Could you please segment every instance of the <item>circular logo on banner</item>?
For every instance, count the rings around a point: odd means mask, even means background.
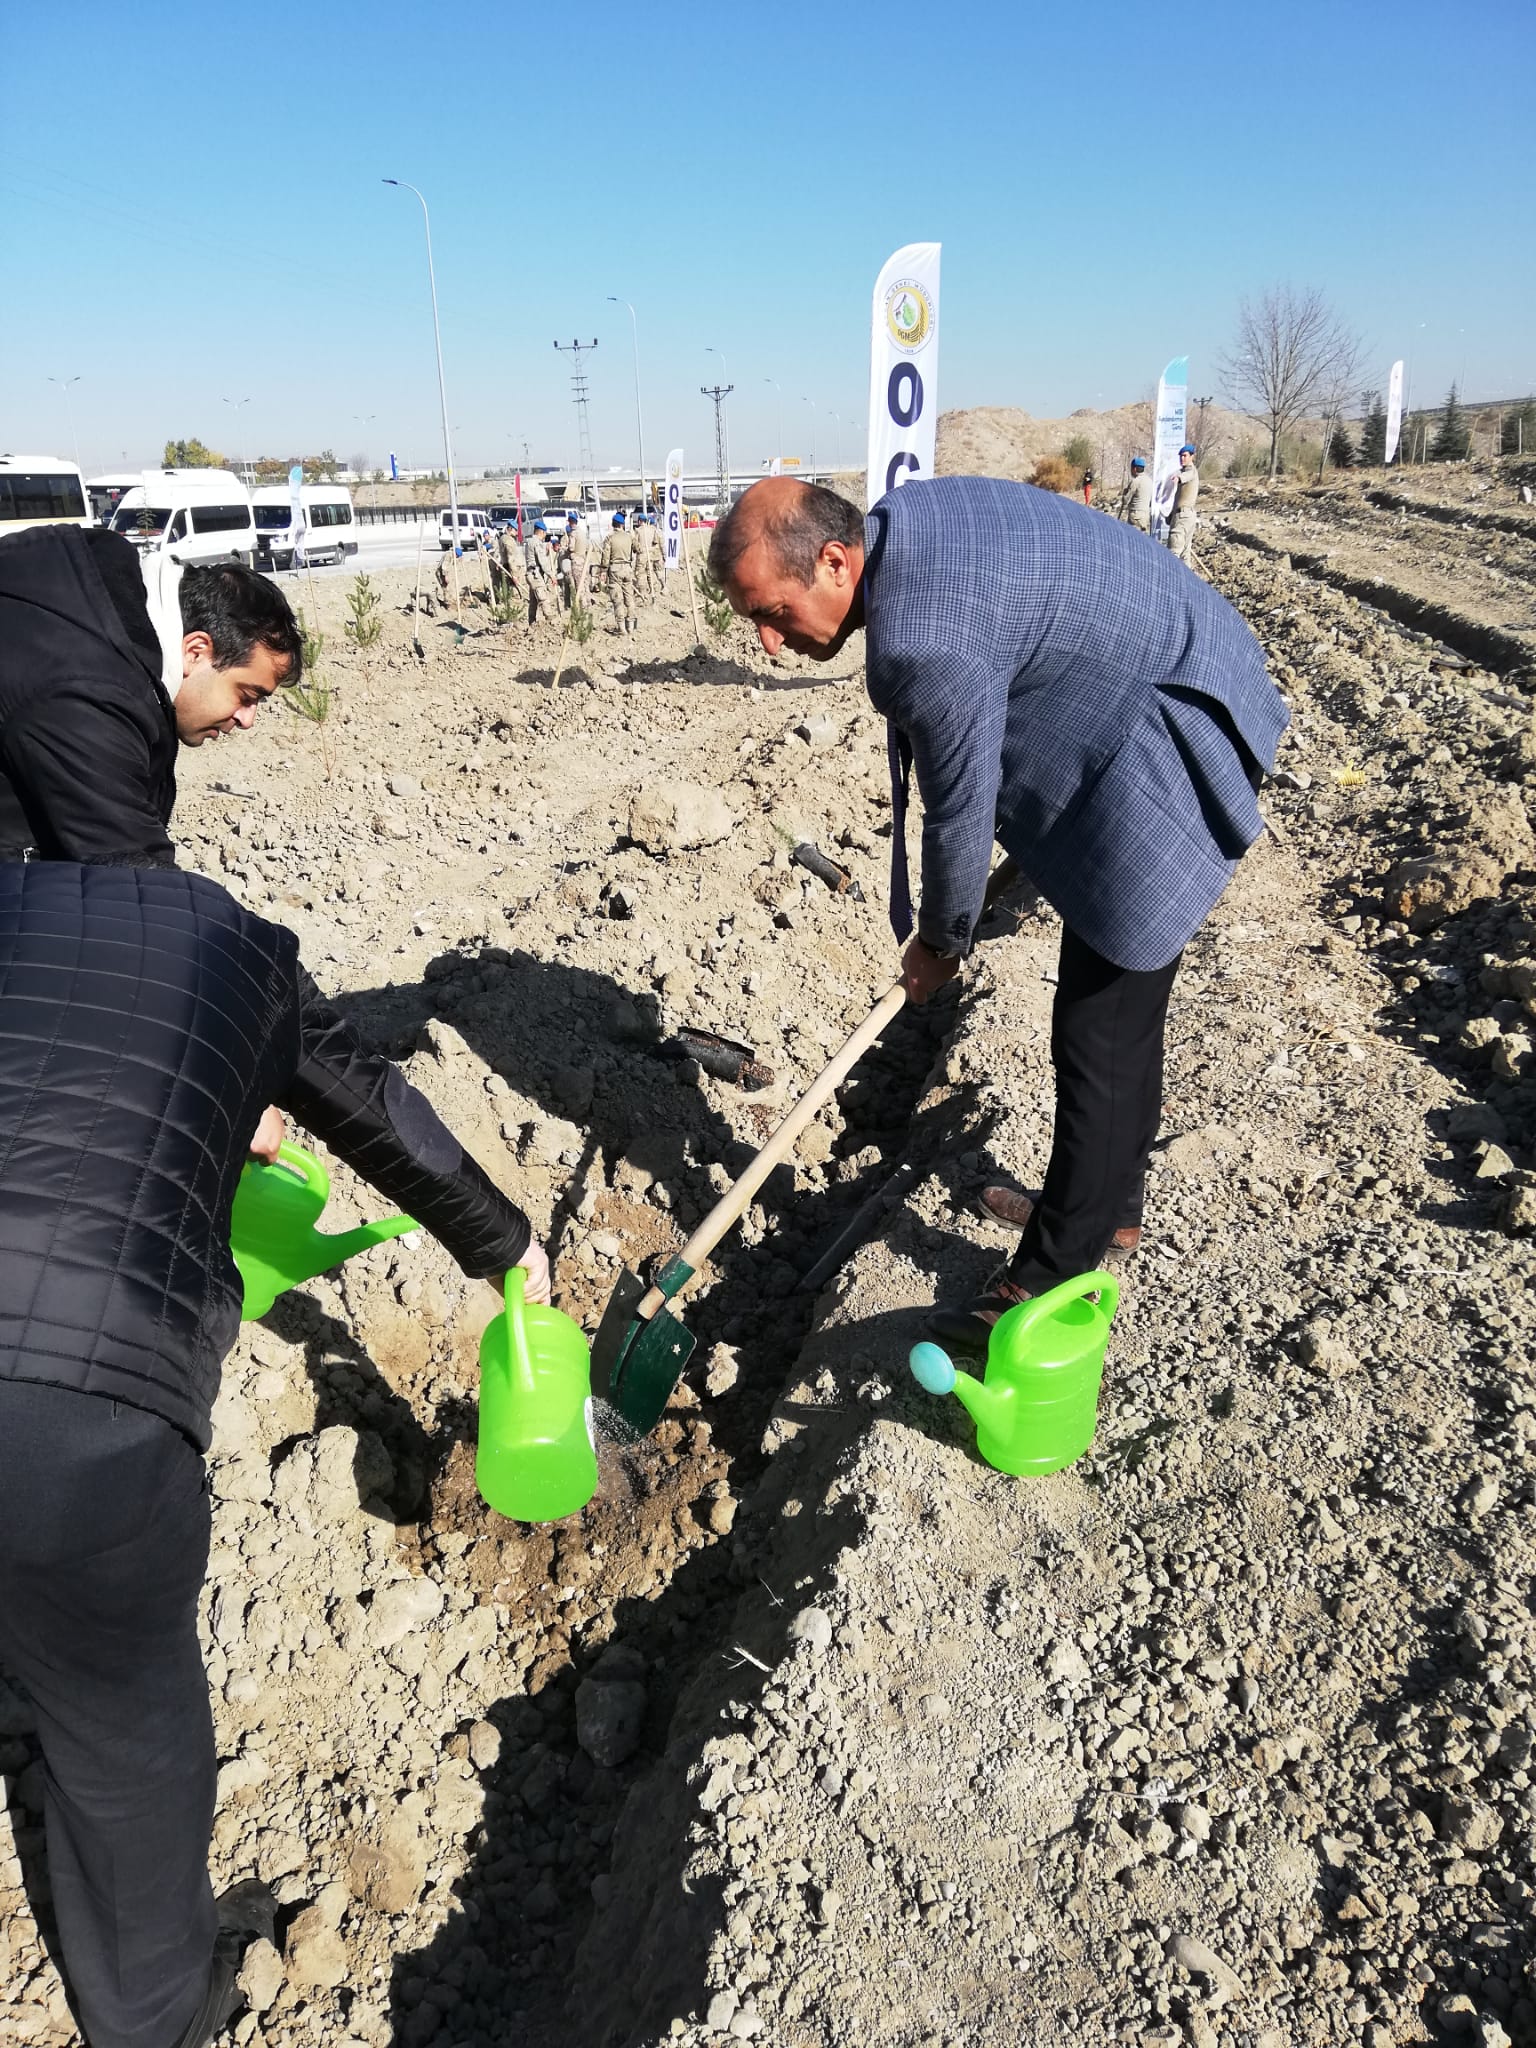
[[[923,286],[910,279],[893,281],[885,296],[885,321],[892,342],[906,353],[915,353],[926,345],[933,333],[933,312],[929,294]]]
[[[681,459],[676,460],[669,460],[667,472],[669,479],[678,479],[681,474]]]

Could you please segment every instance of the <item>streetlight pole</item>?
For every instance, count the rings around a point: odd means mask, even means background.
[[[47,381],[60,387],[64,396],[67,418],[77,470],[81,467],[79,453],[78,438],[73,425],[72,405],[70,397],[70,386],[82,380],[79,374],[69,378],[48,377]]]
[[[383,183],[412,191],[422,206],[425,230],[440,399],[441,417],[454,546],[450,552],[457,600],[457,560],[461,536],[446,395],[439,319],[430,231],[430,219],[426,201],[420,191],[406,181],[385,177]]]
[[[778,394],[778,399],[776,415],[777,447],[776,452],[780,473],[782,473],[783,446],[782,405],[783,396],[781,382],[772,378],[766,378],[765,382],[773,386]]]
[[[244,449],[239,420],[240,411],[251,402],[249,396],[236,402],[226,397],[221,401],[232,407],[236,413],[236,438],[243,448],[241,459],[244,473],[243,479],[249,488],[252,481],[248,456],[248,449]]]
[[[802,395],[802,402],[807,403],[811,407],[813,419],[813,432],[811,474],[810,480],[814,483],[817,465],[816,452],[817,444],[816,437],[817,427],[815,402]]]
[[[1207,408],[1213,401],[1213,394],[1195,398],[1193,402],[1199,413],[1199,420],[1196,431],[1196,458],[1197,464],[1204,459],[1205,447],[1205,417]]]
[[[641,506],[643,511],[646,503],[646,487],[638,346],[638,331],[635,310],[631,302],[607,294],[608,302],[624,304],[631,314],[638,443],[639,457]]]
[[[724,509],[728,511],[730,507],[730,490],[731,462],[729,444],[729,421],[728,413],[724,417],[724,432],[726,467],[726,504]],[[720,356],[723,380],[729,385],[729,372],[723,352],[707,344],[704,352],[715,353]]]

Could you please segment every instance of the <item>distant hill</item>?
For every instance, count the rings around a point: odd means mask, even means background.
[[[1150,399],[1102,412],[1084,407],[1064,419],[1042,420],[1013,407],[981,407],[942,413],[937,426],[936,472],[940,474],[976,474],[1024,480],[1040,456],[1060,451],[1073,436],[1085,436],[1096,449],[1095,472],[1105,487],[1123,481],[1132,455],[1140,453],[1151,465],[1154,409]],[[1263,425],[1215,404],[1207,407],[1202,438],[1202,461],[1223,470],[1232,453],[1245,441],[1268,444]],[[1191,426],[1198,416],[1191,407]]]

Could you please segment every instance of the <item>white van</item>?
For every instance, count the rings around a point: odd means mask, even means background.
[[[472,510],[460,507],[458,511],[458,537],[461,546],[479,545],[492,536],[494,530],[489,516],[484,510]],[[441,548],[446,551],[454,545],[453,510],[445,507],[439,514],[439,536]]]
[[[352,498],[344,488],[335,484],[303,485],[300,493],[305,522],[303,549],[305,561],[313,565],[326,558],[339,563],[358,551],[357,526]],[[290,485],[259,486],[252,495],[258,543],[259,565],[264,568],[291,568],[295,558]]]
[[[146,553],[163,553],[179,564],[202,566],[230,560],[254,567],[257,549],[257,535],[249,494],[243,482],[231,472],[213,469],[166,469],[144,471],[138,484],[124,491],[110,520],[111,530],[122,534]]]
[[[81,473],[77,465],[49,455],[16,455],[0,453],[0,536],[41,524],[71,524],[83,527],[93,524]]]
[[[108,473],[85,480],[92,513],[96,523],[102,526],[110,525],[112,515],[126,490],[142,485],[144,478],[141,472]]]

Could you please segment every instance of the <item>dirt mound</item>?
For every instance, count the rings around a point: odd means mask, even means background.
[[[981,407],[947,412],[939,418],[935,465],[939,474],[985,475],[1025,481],[1041,456],[1060,452],[1073,438],[1084,438],[1094,449],[1092,464],[1102,491],[1117,489],[1127,476],[1131,456],[1140,453],[1149,463],[1152,459],[1155,415],[1153,398],[1102,412],[1084,408],[1061,420],[1040,420],[1012,407]],[[1211,404],[1199,436],[1207,469],[1219,473],[1239,447],[1262,436],[1258,426],[1243,416]]]

